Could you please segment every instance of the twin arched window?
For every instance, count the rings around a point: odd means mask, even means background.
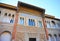
[[[48,41],[52,41],[52,36],[53,35],[49,34],[48,39]]]
[[[22,17],[20,17],[20,20],[19,22],[22,26],[24,23],[24,18]]]
[[[48,39],[49,37],[48,41],[58,41],[57,35],[55,33],[53,37],[52,36],[50,33],[49,36]]]
[[[31,26],[35,26],[35,20],[33,19],[29,19],[28,24]]]

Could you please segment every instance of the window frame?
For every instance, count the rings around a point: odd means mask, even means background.
[[[28,19],[28,26],[36,26],[36,24],[35,23],[37,23],[35,22],[35,19],[30,18]],[[29,24],[29,20],[32,20],[30,21],[32,24]],[[33,21],[31,22],[31,21]],[[33,23],[32,22],[33,22]]]
[[[52,24],[52,28],[56,28],[56,22],[52,20],[51,22]]]
[[[4,16],[7,16],[9,14],[5,13]]]
[[[12,18],[14,18],[14,16],[16,15],[12,14]]]
[[[21,16],[21,17],[20,16],[19,19],[18,24],[23,25],[25,24],[25,18]],[[21,18],[23,18],[23,24],[20,23],[20,19],[21,21],[20,17]]]
[[[14,24],[12,23],[14,23],[14,19],[10,19],[10,23]],[[11,21],[12,21],[12,22],[11,23]]]
[[[41,20],[39,20],[38,23],[38,27],[42,28],[43,26],[43,24]],[[40,21],[41,23],[42,24],[39,23]]]
[[[48,20],[46,20],[46,26],[47,28],[51,28],[51,22]]]
[[[11,17],[11,14],[9,12],[8,16]]]

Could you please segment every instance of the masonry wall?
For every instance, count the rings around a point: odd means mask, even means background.
[[[47,24],[46,22],[46,27],[48,31],[48,34],[50,34],[52,38],[52,41],[54,41],[54,37],[56,36],[53,35],[56,35],[57,41],[60,41],[60,35],[59,37],[60,31],[60,26],[59,28],[58,23],[60,23],[60,21],[53,19],[49,18],[45,18],[45,20],[50,22],[49,28],[48,26],[47,28]],[[55,23],[55,27],[53,27],[52,21],[56,22]]]
[[[36,24],[36,26],[34,27],[34,26],[29,26],[28,23],[26,22],[28,18],[29,19],[30,17],[26,16],[25,17],[24,16],[21,16],[21,17],[24,17],[26,19],[24,25],[20,25],[19,22],[18,23],[16,28],[17,28],[17,32],[16,32],[16,41],[29,41],[29,38],[36,38],[37,41],[45,41],[47,39],[45,38],[45,30],[44,30],[44,27],[42,27],[42,28],[38,27],[38,25]],[[14,23],[12,24],[8,22],[7,24],[6,22],[3,22],[4,17],[5,18],[4,14],[7,13],[8,14],[11,13],[11,16],[13,14],[15,15],[16,14],[16,11],[13,10],[7,9],[6,8],[0,8],[1,11],[2,11],[2,15],[0,16],[0,35],[2,32],[7,31],[11,32],[11,35],[13,30],[13,25]],[[25,13],[29,14],[29,15],[37,16],[38,18],[36,18],[37,19],[33,18],[34,19],[36,20],[36,23],[37,23],[37,20],[42,20],[42,17],[40,17],[40,12],[37,11],[31,10],[30,9],[25,9],[21,7],[18,18],[20,18],[20,14]],[[12,17],[9,17],[11,19]],[[15,16],[14,19],[15,19]],[[7,16],[8,17],[8,16]],[[39,19],[38,18],[39,18]],[[19,21],[19,20],[18,21]]]

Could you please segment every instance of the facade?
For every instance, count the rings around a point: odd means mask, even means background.
[[[53,16],[49,15],[45,15],[45,17],[46,27],[48,31],[48,36],[49,34],[48,38],[49,36],[49,41],[60,41],[60,31],[59,33],[60,29],[60,20],[56,18]]]
[[[41,8],[28,4],[22,2],[18,2],[18,3],[17,7],[10,5],[2,3],[0,3],[0,41],[14,41],[12,40],[17,41],[60,41],[59,38],[60,40],[60,31],[59,33],[60,29],[60,19],[58,19],[52,16],[48,15],[45,14],[45,9]]]

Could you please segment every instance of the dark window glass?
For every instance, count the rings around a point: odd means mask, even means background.
[[[1,12],[0,10],[0,14],[1,16]]]
[[[14,19],[14,14],[12,16]]]
[[[53,37],[51,36],[53,35],[49,34],[50,37]]]
[[[5,16],[7,16],[7,13],[5,13]]]
[[[55,26],[55,22],[53,21],[52,22]]]
[[[60,33],[59,36],[60,38]]]
[[[1,15],[1,10],[0,13]]]
[[[54,34],[55,37],[58,37],[56,36],[58,35]]]
[[[52,21],[52,24],[53,28],[56,28],[56,25],[54,21]]]
[[[10,16],[11,16],[11,14],[7,15]]]

